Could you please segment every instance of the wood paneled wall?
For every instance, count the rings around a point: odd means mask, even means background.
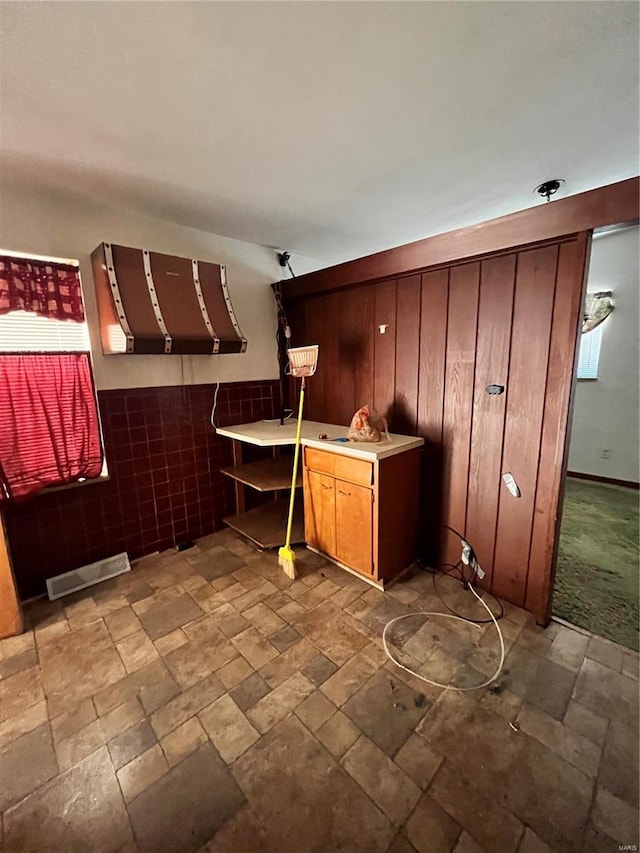
[[[424,436],[421,507],[424,554],[429,559],[458,560],[460,543],[453,534],[442,534],[443,524],[457,529],[471,541],[486,572],[485,585],[497,595],[535,612],[540,622],[549,619],[555,537],[575,355],[589,236],[581,235],[340,290],[288,299],[286,305],[295,345],[320,344],[318,371],[308,385],[306,417],[314,420],[347,424],[358,406],[368,403],[388,418],[391,431]],[[512,496],[501,479],[504,472],[512,472],[522,492],[519,498]],[[506,386],[503,394],[489,395],[485,387],[494,384]]]

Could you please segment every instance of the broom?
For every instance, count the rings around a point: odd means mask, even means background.
[[[305,386],[305,381],[306,377],[302,375],[296,434],[291,488],[285,545],[280,548],[278,552],[279,564],[290,579],[296,579],[295,553],[291,547],[291,541],[293,517],[297,479],[300,446]]]

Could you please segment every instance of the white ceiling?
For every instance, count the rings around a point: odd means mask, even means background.
[[[328,262],[361,255],[536,204],[531,188],[546,178],[563,177],[568,195],[638,174],[638,4],[634,2],[272,2],[20,2],[1,5],[1,145],[3,178],[125,206],[166,220],[249,241],[276,246]]]

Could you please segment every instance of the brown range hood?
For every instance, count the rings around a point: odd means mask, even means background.
[[[225,266],[107,243],[102,243],[91,254],[98,307],[103,353],[108,354],[209,354],[240,353],[246,351],[247,343],[236,321],[226,283]]]

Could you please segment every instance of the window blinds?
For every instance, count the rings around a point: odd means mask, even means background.
[[[17,310],[6,314],[0,314],[0,352],[87,352],[90,348],[88,330],[86,322],[62,321],[25,311]]]
[[[580,344],[577,373],[577,379],[597,379],[603,326],[600,324],[591,331],[582,334],[580,338]]]

